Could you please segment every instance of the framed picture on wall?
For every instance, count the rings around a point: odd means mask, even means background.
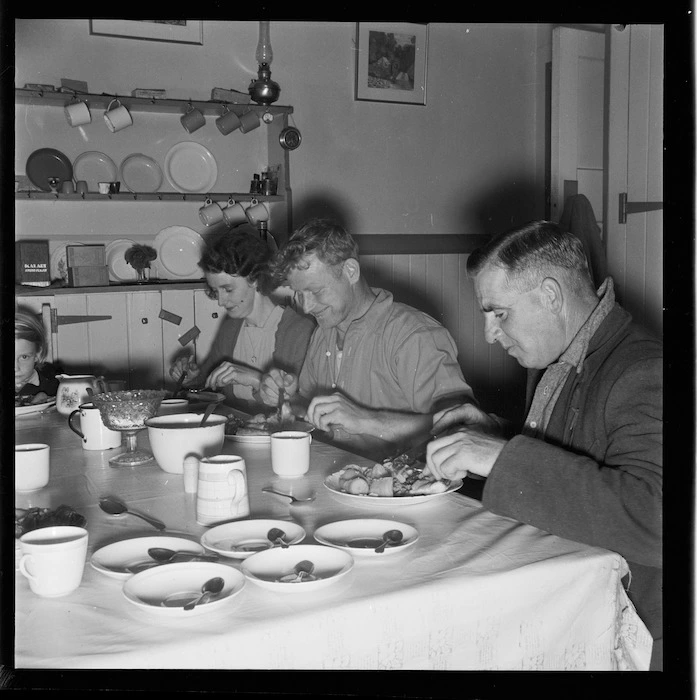
[[[110,19],[90,19],[90,34],[97,35],[123,37],[148,40],[196,44],[203,45],[203,36],[202,21],[198,20],[132,20]]]
[[[358,22],[356,30],[356,71],[355,100],[387,102],[426,105],[426,85],[428,42],[428,25],[420,23],[388,22]]]

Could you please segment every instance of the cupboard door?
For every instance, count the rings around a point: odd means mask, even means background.
[[[194,332],[195,331],[194,298],[191,290],[161,290],[161,309],[165,318],[161,321],[163,347],[162,351],[164,379],[173,387],[174,383],[169,376],[169,369],[173,361],[178,357],[184,355],[192,356],[195,352]],[[172,314],[171,320],[166,319]]]
[[[218,305],[217,301],[208,297],[204,290],[194,290],[194,314],[196,325],[201,332],[195,343],[195,352],[196,360],[199,364],[207,357],[219,326],[226,312]]]
[[[109,378],[126,378],[128,370],[128,336],[126,331],[127,321],[127,308],[125,295],[118,293],[106,293],[104,294],[84,294],[85,306],[88,316],[111,316],[110,320],[95,320],[83,323],[59,326],[59,337],[73,334],[73,329],[84,328],[86,333],[88,354],[91,374],[103,375]],[[63,299],[71,298],[66,295]],[[67,357],[61,350],[63,357]]]
[[[127,327],[128,345],[128,381],[130,389],[161,389],[163,385],[163,351],[162,322],[159,317],[161,306],[159,291],[141,291],[126,294],[127,320],[124,324],[124,334]]]

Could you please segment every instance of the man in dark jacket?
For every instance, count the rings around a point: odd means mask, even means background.
[[[625,582],[631,599],[654,639],[651,669],[662,670],[662,343],[632,323],[631,316],[615,302],[612,279],[608,277],[596,292],[591,280],[581,242],[550,222],[537,222],[494,238],[468,258],[468,269],[485,322],[485,337],[489,343],[499,342],[528,371],[528,411],[521,433],[507,439],[502,421],[469,404],[434,415],[434,433],[458,424],[458,430],[433,441],[428,448],[427,467],[436,477],[461,478],[470,473],[486,478],[481,504],[495,513],[513,518],[559,536],[616,551],[627,560],[631,574]]]

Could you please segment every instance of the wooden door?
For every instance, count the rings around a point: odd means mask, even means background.
[[[610,31],[610,47],[611,57],[609,75],[607,226],[606,246],[609,272],[614,279],[618,298],[635,319],[657,334],[662,334],[663,324],[663,98],[663,27],[659,25],[613,25]],[[625,216],[621,216],[620,201],[624,194],[626,203]]]
[[[125,330],[128,337],[127,364],[128,384],[130,389],[161,389],[164,385],[162,321],[159,317],[161,306],[160,293],[156,291],[144,291],[123,294],[127,308],[127,319]]]
[[[169,369],[173,361],[181,355],[195,355],[195,344],[197,327],[195,323],[194,304],[194,296],[191,290],[179,289],[181,290],[162,290],[161,295],[162,329],[162,347],[163,367],[165,386],[174,387],[174,382],[169,376]]]
[[[552,220],[559,222],[566,198],[575,194],[584,194],[590,202],[599,227],[603,232],[604,157],[604,136],[605,34],[599,31],[556,26],[553,31],[552,64],[550,198]]]
[[[209,298],[204,290],[199,289],[194,291],[194,317],[196,326],[201,331],[195,342],[195,355],[196,361],[200,364],[207,357],[219,326],[225,314],[224,310],[218,306],[217,301]]]

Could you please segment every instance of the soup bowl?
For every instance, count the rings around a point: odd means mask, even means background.
[[[225,439],[226,416],[214,414],[210,415],[204,426],[200,426],[202,415],[194,412],[168,415],[156,416],[145,421],[147,428],[151,450],[159,466],[167,473],[182,474],[184,459],[189,455],[194,455],[200,458],[213,456],[219,454]]]

